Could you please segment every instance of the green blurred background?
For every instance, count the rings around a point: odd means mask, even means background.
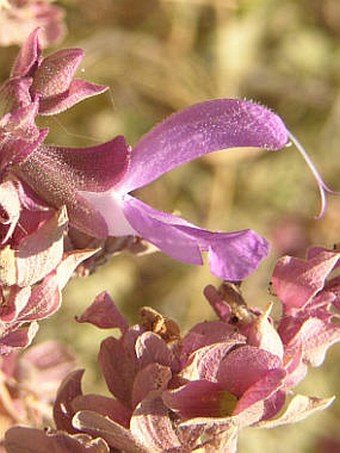
[[[238,97],[256,100],[277,112],[308,150],[330,186],[339,190],[340,108],[340,0],[64,0],[56,3],[65,8],[68,31],[62,47],[82,47],[87,52],[79,73],[89,80],[111,86],[110,93],[85,101],[71,110],[47,121],[51,130],[50,141],[59,145],[86,146],[123,133],[132,144],[154,124],[172,112],[196,102],[218,97]],[[309,243],[331,247],[339,241],[340,198],[330,197],[328,212],[322,220],[314,220],[320,202],[316,186],[308,169],[294,148],[290,147],[282,152],[272,153],[250,150],[239,150],[217,153],[181,167],[140,191],[138,196],[153,206],[169,212],[179,212],[186,218],[204,227],[222,230],[253,228],[272,241],[272,255],[244,285],[244,294],[249,304],[262,307],[275,298],[269,294],[268,286],[275,259],[283,253],[294,253],[302,257]],[[85,325],[78,325],[74,320],[90,303],[96,294],[106,289],[129,320],[135,323],[139,306],[149,305],[176,319],[184,330],[196,322],[214,317],[202,295],[202,289],[209,283],[218,283],[207,267],[194,267],[178,263],[159,253],[137,257],[126,252],[114,257],[89,278],[73,280],[65,290],[63,307],[58,314],[42,323],[36,342],[53,338],[67,343],[78,355],[80,365],[87,367],[85,390],[101,389],[102,385],[96,371],[96,356],[101,338],[110,334]],[[340,451],[332,443],[338,434],[340,405],[337,401],[329,410],[295,426],[268,431],[248,429],[241,434],[240,452],[331,452]],[[313,369],[298,391],[323,398],[338,393],[340,349],[332,348],[322,369]],[[17,48],[5,49],[1,72],[5,78],[9,58],[14,58]]]

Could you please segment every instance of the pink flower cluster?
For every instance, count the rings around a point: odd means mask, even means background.
[[[74,371],[61,383],[54,406],[55,428],[44,432],[34,428],[14,427],[7,432],[5,443],[8,453],[16,453],[24,444],[29,452],[59,451],[61,447],[80,452],[89,450],[94,452],[127,451],[132,453],[163,452],[190,452],[200,448],[210,451],[235,452],[240,431],[247,426],[271,428],[298,421],[329,406],[333,400],[293,394],[292,389],[304,378],[308,366],[320,366],[329,346],[340,339],[340,326],[335,322],[339,316],[336,312],[340,306],[340,277],[326,278],[340,264],[340,253],[315,248],[310,250],[306,260],[296,260],[288,256],[278,261],[273,276],[273,285],[283,305],[282,316],[276,326],[269,315],[269,309],[264,312],[248,307],[237,285],[224,282],[219,290],[209,285],[205,290],[205,295],[219,319],[196,324],[183,337],[176,323],[148,307],[141,309],[141,322],[130,327],[107,293],[100,294],[80,318],[78,322],[88,322],[102,329],[119,329],[120,337],[109,337],[102,342],[98,358],[100,368],[112,397],[82,393],[81,384],[83,370]],[[301,297],[301,287],[308,287]]]

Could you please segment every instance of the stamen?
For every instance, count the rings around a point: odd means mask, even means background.
[[[329,188],[323,180],[320,174],[312,160],[302,145],[294,135],[288,130],[288,135],[291,141],[295,146],[307,164],[312,173],[316,180],[320,194],[321,200],[321,206],[319,214],[315,217],[320,220],[324,215],[327,209],[327,193],[335,195],[340,195],[340,192],[336,192]]]

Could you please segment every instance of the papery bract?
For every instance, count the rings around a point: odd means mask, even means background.
[[[340,279],[336,276],[330,278],[332,271],[339,267],[340,259],[340,253],[335,250],[330,250],[314,247],[309,250],[305,260],[287,256],[280,259],[275,267],[273,275],[273,287],[283,305],[283,316],[278,329],[286,349],[295,351],[303,345],[303,361],[304,365],[320,366],[324,360],[328,348],[333,344],[340,341],[340,327],[338,323],[339,317],[339,291]]]
[[[138,453],[171,451],[181,453],[195,450],[236,452],[238,436],[243,427],[253,425],[268,428],[298,421],[319,410],[323,410],[331,404],[332,399],[309,398],[297,395],[288,404],[287,408],[278,416],[285,403],[287,396],[298,381],[293,378],[302,359],[301,351],[286,350],[284,345],[268,350],[268,339],[273,337],[273,332],[263,325],[264,319],[270,321],[268,311],[262,319],[262,314],[248,308],[249,312],[246,317],[246,304],[235,288],[229,291],[228,301],[222,298],[227,292],[223,287],[220,292],[211,288],[206,293],[212,306],[230,303],[230,317],[214,321],[209,321],[195,325],[182,339],[173,322],[147,306],[142,309],[142,322],[129,328],[107,293],[101,293],[78,320],[106,328],[111,327],[120,331],[120,338],[109,337],[102,342],[99,357],[100,367],[112,397],[82,393],[81,384],[83,370],[74,371],[63,382],[58,392],[54,407],[54,416],[57,432],[49,431],[45,435],[48,439],[43,439],[37,430],[12,429],[6,436],[6,444],[10,453],[32,438],[36,438],[39,446],[48,442],[56,448],[56,435],[67,437],[70,443],[80,433],[88,435],[88,442],[104,441],[109,449]],[[241,304],[244,315],[237,321],[235,314]],[[103,317],[106,311],[108,315],[106,322]],[[233,304],[238,299],[239,307]]]

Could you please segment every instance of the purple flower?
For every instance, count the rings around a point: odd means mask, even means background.
[[[220,278],[231,281],[243,280],[256,269],[260,261],[267,255],[269,248],[267,241],[251,229],[227,233],[206,231],[178,217],[156,210],[131,195],[132,191],[148,184],[174,168],[201,156],[218,150],[236,147],[260,147],[272,150],[280,149],[286,145],[289,137],[295,142],[318,180],[324,208],[326,187],[301,146],[287,130],[279,117],[264,107],[247,101],[227,99],[213,100],[192,106],[171,116],[151,130],[132,149],[121,136],[106,143],[86,148],[65,148],[43,145],[48,129],[39,130],[34,121],[37,115],[53,115],[66,109],[85,98],[102,92],[107,88],[72,78],[84,53],[79,49],[61,50],[45,58],[41,56],[37,29],[29,37],[15,61],[10,78],[0,89],[0,99],[3,105],[3,115],[0,124],[3,128],[1,167],[3,175],[10,174],[27,183],[46,204],[55,209],[61,209],[66,206],[70,226],[94,238],[106,239],[110,236],[115,237],[132,235],[145,239],[173,258],[187,263],[202,265],[202,252],[207,252],[211,271]]]
[[[274,114],[265,108],[251,102],[227,99],[220,99],[198,104],[172,115],[145,135],[130,152],[127,146],[127,169],[113,185],[110,189],[102,193],[94,193],[91,189],[80,191],[81,196],[89,202],[101,215],[105,222],[108,234],[113,236],[130,235],[137,235],[146,239],[168,255],[180,261],[192,264],[202,264],[201,252],[207,252],[211,271],[220,278],[228,280],[241,280],[254,271],[259,263],[268,253],[268,242],[252,230],[246,230],[228,233],[206,231],[174,215],[158,211],[130,195],[131,191],[143,187],[178,166],[198,157],[217,150],[235,147],[249,146],[276,149],[282,148],[287,142],[287,132],[281,120]],[[116,145],[124,146],[120,140]]]
[[[57,114],[85,98],[100,93],[107,88],[80,80],[73,80],[74,74],[84,53],[79,49],[61,50],[45,58],[41,56],[37,29],[29,37],[14,63],[9,80],[1,86],[0,95],[3,116],[1,122],[3,128],[1,167],[3,175],[11,174],[31,187],[40,199],[52,208],[60,209],[66,205],[70,226],[93,237],[105,239],[109,236],[141,236],[175,259],[193,264],[202,264],[201,252],[208,252],[211,270],[219,277],[230,280],[241,280],[256,269],[257,265],[268,254],[268,242],[252,230],[247,230],[228,233],[213,233],[199,228],[180,218],[156,210],[131,196],[130,192],[151,182],[172,169],[195,158],[214,151],[231,147],[250,146],[279,149],[287,143],[287,132],[281,120],[274,114],[265,108],[250,102],[237,100],[216,100],[198,104],[172,116],[151,130],[132,150],[121,136],[107,143],[83,149],[72,149],[43,145],[48,129],[40,130],[35,123],[36,116]]]

